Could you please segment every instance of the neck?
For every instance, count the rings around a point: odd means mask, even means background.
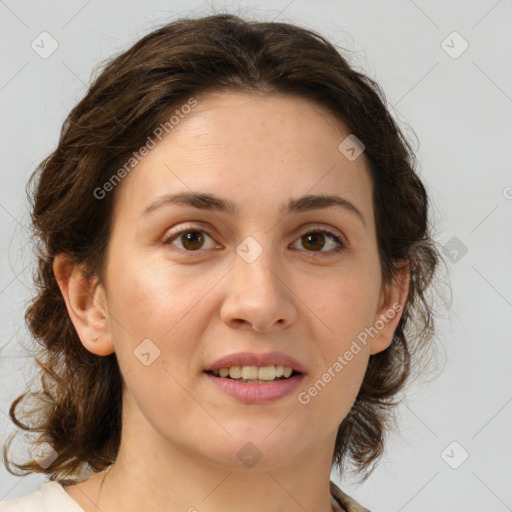
[[[105,471],[66,491],[88,512],[139,512],[146,509],[155,512],[195,512],[205,510],[209,512],[223,512],[234,507],[240,512],[294,512],[308,510],[332,512],[329,486],[332,458],[337,431],[332,432],[326,439],[316,439],[313,444],[287,443],[286,436],[262,436],[257,440],[252,438],[262,451],[247,443],[249,438],[226,438],[226,442],[212,445],[199,438],[194,442],[183,443],[180,438],[172,440],[163,437],[139,414],[124,417],[120,449],[115,463]],[[259,458],[253,464],[241,462],[246,454],[258,454]],[[246,451],[241,453],[240,447],[245,447]],[[204,436],[209,435],[206,428]]]
[[[117,460],[106,472],[97,504],[99,510],[106,512],[139,512],[144,509],[156,512],[196,512],[206,509],[210,512],[223,512],[234,505],[239,512],[293,512],[308,510],[331,512],[329,482],[330,478],[332,446],[331,442],[315,447],[295,458],[284,461],[266,460],[264,456],[252,467],[243,468],[228,466],[224,467],[213,461],[170,445],[163,447],[140,442],[141,437],[132,439],[127,434],[123,439]]]
[[[123,456],[105,472],[98,496],[97,509],[106,512],[138,512],[143,509],[159,512],[196,512],[206,509],[210,512],[223,512],[234,505],[240,512],[293,512],[308,510],[331,512],[329,484],[329,472],[319,471],[317,467],[306,467],[301,471],[287,467],[270,470],[257,470],[253,469],[239,470],[213,467],[206,462],[198,459],[194,461],[187,460],[168,466],[165,473],[158,469],[159,465],[147,466]]]

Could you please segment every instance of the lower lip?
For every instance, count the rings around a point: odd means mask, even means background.
[[[223,392],[245,403],[253,404],[273,402],[293,393],[301,384],[305,376],[304,374],[299,374],[289,378],[263,384],[245,383],[226,378],[217,377],[209,373],[205,373],[209,380]]]

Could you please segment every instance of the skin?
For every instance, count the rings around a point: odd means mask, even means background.
[[[88,281],[63,253],[55,259],[54,270],[72,320],[85,348],[101,357],[115,352],[124,378],[123,427],[120,455],[113,467],[65,490],[87,511],[187,511],[224,512],[229,504],[244,512],[269,511],[330,511],[329,480],[337,429],[355,401],[370,356],[388,348],[401,315],[397,313],[307,405],[299,403],[296,392],[271,404],[245,404],[220,392],[207,379],[202,371],[218,358],[239,351],[267,352],[277,349],[299,360],[306,369],[306,377],[298,392],[306,391],[351,345],[358,335],[396,305],[404,306],[410,282],[406,265],[391,284],[383,284],[378,255],[372,199],[372,183],[365,154],[350,162],[337,147],[350,132],[326,110],[302,98],[280,95],[255,96],[227,91],[198,97],[198,104],[116,188],[112,231],[102,280]],[[168,205],[143,216],[145,207],[164,193],[208,192],[235,201],[239,214],[204,211],[190,206]],[[279,205],[306,194],[335,194],[350,200],[363,214],[365,224],[352,212],[339,206],[285,215]],[[194,251],[182,235],[165,244],[168,235],[190,227],[203,230],[204,244]],[[161,353],[148,367],[133,355],[138,345],[149,337]],[[235,252],[238,245],[251,235],[264,251],[250,264]],[[310,244],[302,236],[322,227],[342,236],[347,246],[338,253],[332,251],[338,244],[328,236]],[[248,441],[257,447],[262,457],[252,468],[245,467],[236,455]],[[100,483],[106,475],[98,501]]]

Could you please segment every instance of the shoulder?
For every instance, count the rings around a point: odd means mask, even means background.
[[[82,508],[67,494],[62,485],[55,481],[50,481],[45,483],[37,490],[24,496],[10,500],[0,502],[0,512],[84,512]]]
[[[334,482],[330,481],[330,490],[333,501],[335,500],[337,503],[333,502],[333,506],[339,505],[337,509],[335,508],[336,512],[371,512],[366,508],[364,507],[349,496],[340,489]],[[1,510],[0,508],[0,512],[4,512]]]
[[[66,493],[61,484],[55,481],[51,481],[43,484],[41,488],[27,495],[10,500],[0,502],[0,512],[84,512],[82,508]],[[371,512],[342,491],[331,480],[330,485],[330,490],[333,501],[333,505],[341,512]]]

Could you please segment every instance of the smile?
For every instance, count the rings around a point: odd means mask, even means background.
[[[261,368],[255,367],[241,367],[240,377],[231,378],[231,369],[234,367],[229,367],[229,375],[222,377],[220,375],[220,370],[203,372],[208,380],[216,389],[240,402],[248,404],[260,404],[277,401],[286,397],[297,391],[306,375],[292,371],[288,377],[283,376],[279,377],[275,377],[275,370],[273,366],[271,370],[265,370],[267,377],[274,375],[273,379],[243,379],[243,368],[247,368],[245,375],[253,376],[255,369],[259,373]],[[238,374],[236,369],[234,375]],[[287,373],[291,370],[289,367]]]
[[[288,379],[295,371],[290,367],[279,365],[256,366],[252,365],[234,365],[229,367],[221,368],[217,370],[212,370],[212,372],[215,376],[219,376],[223,378],[228,378],[243,382],[248,382],[257,383],[271,381],[278,379]]]

